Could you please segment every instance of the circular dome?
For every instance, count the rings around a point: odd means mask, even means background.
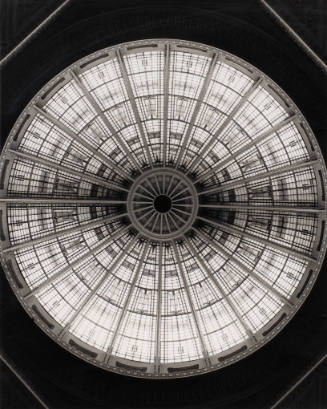
[[[288,96],[272,81],[254,67],[234,56],[206,45],[178,40],[146,40],[128,43],[105,49],[84,58],[62,72],[45,86],[28,105],[18,119],[2,152],[0,164],[0,227],[1,263],[16,296],[37,324],[60,345],[91,363],[122,374],[145,377],[172,377],[189,376],[221,368],[250,354],[271,339],[291,318],[307,296],[318,274],[326,249],[326,170],[319,147],[306,121]]]

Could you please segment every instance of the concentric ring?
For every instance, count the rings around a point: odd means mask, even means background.
[[[126,375],[157,378],[189,376],[222,368],[254,352],[279,332],[294,315],[308,295],[318,275],[326,249],[326,167],[317,142],[307,122],[293,102],[273,81],[248,63],[222,50],[188,41],[162,39],[138,41],[107,48],[86,57],[61,72],[42,89],[22,112],[9,136],[0,158],[0,259],[7,277],[15,294],[33,320],[61,346],[92,364]]]
[[[194,222],[198,211],[198,195],[194,185],[183,173],[175,169],[163,168],[157,168],[153,170],[149,170],[136,179],[130,190],[127,201],[127,207],[130,218],[135,228],[150,239],[161,241],[167,241],[180,236],[184,233],[188,231]],[[161,202],[162,210],[156,210],[156,203],[160,205],[158,198]]]

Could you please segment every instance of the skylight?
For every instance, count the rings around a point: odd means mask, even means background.
[[[326,204],[325,200],[326,168],[318,145],[307,122],[289,97],[270,79],[254,67],[227,52],[204,45],[178,40],[145,40],[115,46],[88,56],[69,67],[48,83],[26,107],[12,130],[1,156],[0,169],[1,260],[8,279],[20,302],[43,330],[65,348],[91,363],[123,374],[146,377],[172,377],[187,376],[218,369],[250,354],[272,338],[291,318],[307,296],[318,274],[326,250]]]

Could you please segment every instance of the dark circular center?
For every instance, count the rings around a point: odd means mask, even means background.
[[[163,213],[168,212],[171,208],[171,200],[168,196],[164,195],[159,195],[161,196],[156,197],[154,201],[154,207],[158,212]]]

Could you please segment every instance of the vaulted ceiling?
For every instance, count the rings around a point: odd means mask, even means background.
[[[203,1],[179,1],[109,1],[73,0],[66,10],[4,67],[2,74],[2,114],[1,143],[3,144],[17,117],[32,97],[47,81],[76,60],[101,48],[132,40],[151,38],[177,38],[200,42],[220,48],[247,60],[267,74],[290,95],[308,120],[326,158],[327,125],[325,116],[326,96],[326,78],[320,69],[255,0]],[[51,341],[30,319],[17,301],[3,274],[1,274],[1,299],[2,351],[52,408],[84,408],[102,407],[123,408],[166,408],[179,407],[200,408],[269,407],[325,352],[327,308],[325,289],[327,284],[325,259],[322,271],[308,299],[289,325],[270,343],[244,360],[220,371],[193,378],[170,381],[152,381],[127,378],[93,367],[73,356]],[[2,16],[7,15],[3,27],[2,45],[5,54],[62,2],[49,0],[45,7],[42,1],[2,1]],[[320,12],[325,6],[319,1],[293,1],[283,2],[275,0],[270,2],[297,29],[311,46],[323,57],[326,53],[326,45],[323,41],[325,24]],[[317,399],[317,408],[324,394],[309,394],[309,399]],[[29,402],[23,391],[16,401]],[[321,382],[321,374],[316,381]]]

